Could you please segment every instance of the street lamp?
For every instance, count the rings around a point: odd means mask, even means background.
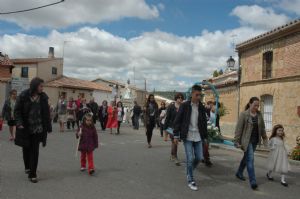
[[[232,57],[231,55],[230,57],[227,61],[227,68],[229,69],[233,69],[235,64],[235,61]]]

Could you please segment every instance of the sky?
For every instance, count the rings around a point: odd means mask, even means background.
[[[211,77],[213,70],[226,69],[226,60],[232,55],[237,61],[237,56],[234,50],[235,45],[283,24],[300,17],[300,0],[91,0],[87,1],[79,0],[65,0],[65,2],[57,5],[29,12],[7,15],[0,15],[0,51],[12,58],[47,57],[49,46],[55,47],[55,57],[64,57],[64,75],[89,80],[99,78],[112,79],[125,82],[129,79],[139,87],[143,87],[145,78],[147,81],[147,87],[148,91],[157,90],[176,90],[185,91],[195,83]],[[0,0],[0,13],[30,8],[58,1],[59,0]]]

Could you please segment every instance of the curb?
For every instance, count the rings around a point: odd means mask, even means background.
[[[210,146],[213,148],[217,149],[221,149],[229,151],[233,151],[238,153],[242,153],[244,152],[239,149],[236,149],[235,147],[224,145],[225,144],[210,143]],[[298,166],[300,166],[300,161],[293,160],[289,159],[290,164]],[[268,155],[257,152],[255,152],[255,155],[259,157],[266,158],[268,158]],[[258,151],[267,152],[267,150],[266,150],[260,150]]]

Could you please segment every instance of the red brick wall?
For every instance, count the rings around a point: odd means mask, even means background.
[[[0,78],[10,78],[11,76],[10,70],[10,66],[0,66]]]
[[[277,78],[291,76],[300,75],[300,33],[296,33],[298,34],[291,35],[287,37],[282,38],[266,45],[261,45],[241,53],[242,78],[242,83],[251,81],[255,81],[262,80],[262,68],[264,48],[268,45],[268,48],[270,45],[273,52],[272,77],[273,78]]]

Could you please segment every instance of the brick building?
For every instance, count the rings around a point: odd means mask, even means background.
[[[9,81],[10,83],[12,73],[13,65],[12,61],[9,59],[8,55],[5,55],[0,52],[0,103],[1,109],[4,102],[5,100],[8,96],[9,86]]]
[[[299,96],[300,90],[300,19],[295,21],[275,29],[239,44],[236,47],[239,57],[239,61],[241,68],[240,95],[240,101],[239,105],[241,112],[252,96],[258,96],[261,100],[261,110],[263,114],[268,133],[275,124],[281,123],[285,128],[288,144],[291,146],[295,145],[295,140],[296,136],[300,135],[300,100]]]

